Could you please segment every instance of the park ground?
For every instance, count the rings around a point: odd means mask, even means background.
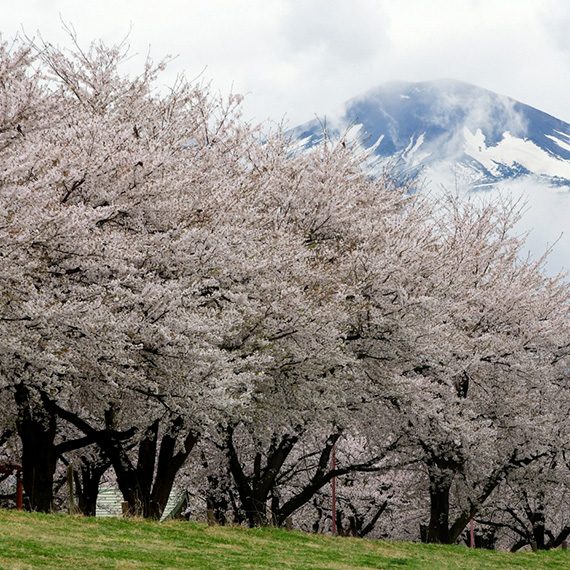
[[[510,553],[468,549],[460,546],[444,546],[333,537],[268,528],[251,530],[235,527],[215,527],[179,521],[161,523],[128,519],[99,519],[75,517],[64,515],[43,515],[0,510],[0,569],[12,570],[43,569],[47,570],[132,569],[221,569],[225,570],[244,569],[268,570],[289,569],[355,570],[360,569],[458,569],[570,569],[570,551]]]

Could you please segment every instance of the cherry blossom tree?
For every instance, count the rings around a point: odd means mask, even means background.
[[[545,495],[562,483],[563,459],[550,471],[547,462],[568,452],[567,425],[570,290],[564,278],[544,276],[542,262],[524,258],[524,240],[514,234],[517,206],[496,203],[478,204],[448,196],[434,201],[415,192],[414,181],[367,174],[367,156],[356,153],[347,141],[325,143],[309,152],[295,153],[283,132],[268,133],[241,120],[240,97],[214,98],[205,86],[179,78],[167,90],[159,85],[165,63],[145,62],[138,76],[122,72],[128,46],[96,43],[84,50],[73,34],[71,51],[31,41],[0,45],[0,385],[4,415],[0,429],[0,448],[21,450],[25,490],[32,510],[51,511],[57,466],[74,465],[80,505],[84,513],[93,514],[98,484],[110,465],[131,513],[160,518],[175,481],[201,474],[204,503],[222,521],[231,509],[240,523],[282,525],[319,503],[332,479],[339,478],[341,507],[355,534],[370,534],[386,511],[396,520],[398,500],[389,508],[386,497],[409,497],[413,485],[428,542],[456,542],[470,519],[481,512],[493,524],[507,524],[504,514],[487,516],[490,501],[497,507],[508,497],[530,497],[526,473],[545,472]],[[538,520],[542,507],[529,498],[525,517]]]
[[[231,400],[224,388],[235,378],[246,384],[250,365],[243,361],[241,374],[235,371],[221,346],[227,333],[240,327],[243,302],[233,290],[229,311],[213,311],[209,300],[222,268],[229,270],[240,254],[230,249],[230,237],[246,251],[251,243],[236,237],[233,224],[239,213],[232,194],[241,191],[239,173],[245,170],[231,146],[238,146],[242,130],[231,117],[236,101],[210,103],[203,89],[181,81],[164,97],[151,91],[161,67],[147,63],[140,77],[126,78],[117,70],[126,55],[122,45],[109,48],[95,43],[87,53],[78,48],[69,55],[47,44],[36,48],[40,71],[31,78],[26,69],[14,78],[45,85],[38,107],[52,109],[47,125],[30,127],[22,121],[14,126],[15,135],[2,151],[7,166],[3,179],[3,265],[6,269],[3,376],[12,387],[20,410],[19,432],[23,442],[25,485],[34,509],[50,510],[53,472],[60,453],[96,441],[112,459],[122,491],[132,508],[155,514],[146,497],[153,492],[139,479],[165,476],[154,502],[162,509],[176,472],[174,466],[182,462],[193,447],[205,407],[204,398],[220,397]],[[137,432],[144,433],[140,444],[146,448],[135,468],[121,442]],[[73,444],[70,440],[56,444],[58,417],[83,432]],[[242,232],[260,247],[259,238],[245,226]],[[162,427],[160,451],[156,448],[160,422]],[[153,448],[158,455],[158,472],[154,470]],[[32,65],[25,57],[18,58],[19,66]],[[175,450],[178,437],[184,442],[182,451]],[[206,175],[210,170],[218,174],[215,182]],[[12,115],[25,117],[24,111],[15,110]]]
[[[417,448],[416,458],[424,463],[429,484],[430,514],[425,539],[431,542],[455,542],[469,520],[508,474],[549,454],[553,447],[551,428],[557,421],[556,406],[568,361],[568,286],[561,278],[548,279],[541,271],[541,263],[521,260],[522,242],[511,233],[517,215],[513,208],[493,204],[480,206],[452,197],[437,206],[431,240],[420,263],[428,264],[413,271],[423,277],[406,287],[402,305],[409,317],[403,334],[408,338],[406,353],[384,355],[393,370],[395,356],[402,357],[398,365],[400,377],[391,388],[383,384],[384,398],[388,397],[404,421],[402,428]],[[536,399],[543,401],[547,414],[536,415]],[[383,374],[385,365],[377,366],[379,355],[376,351],[375,375]],[[378,351],[380,342],[372,345]],[[451,503],[453,492],[456,503]]]

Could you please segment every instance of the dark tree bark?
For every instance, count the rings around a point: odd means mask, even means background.
[[[128,514],[157,519],[161,517],[174,483],[175,477],[199,439],[199,434],[192,429],[185,427],[183,418],[179,416],[171,418],[159,443],[158,439],[159,427],[159,419],[152,422],[139,441],[136,466],[132,461],[129,452],[131,448],[125,442],[135,434],[136,430],[132,428],[122,432],[116,429],[114,407],[110,406],[105,414],[105,429],[96,429],[78,415],[65,409],[46,398],[50,408],[62,418],[86,434],[86,438],[97,443],[111,462],[117,478],[117,483],[124,499],[128,504]],[[175,452],[177,440],[183,437],[181,451]]]
[[[171,420],[168,430],[161,439],[157,462],[156,473],[151,491],[149,508],[147,516],[151,518],[159,519],[164,511],[177,474],[186,461],[190,453],[198,441],[200,435],[191,429],[185,428],[182,417],[177,417]],[[175,449],[180,435],[183,439],[182,449],[175,453]]]
[[[455,543],[467,526],[470,519],[476,515],[480,508],[492,493],[508,474],[519,468],[526,466],[548,455],[545,452],[519,456],[519,452],[516,448],[503,466],[497,468],[485,481],[475,502],[467,509],[462,512],[455,520],[449,531],[450,537],[450,543]]]
[[[330,463],[333,448],[341,435],[340,433],[334,433],[328,437],[320,454],[316,469],[308,482],[302,489],[283,504],[276,515],[277,525],[283,525],[287,518],[300,508],[309,502],[316,493],[336,476],[341,476],[357,469],[352,466],[349,468],[330,470]]]
[[[222,526],[226,524],[226,516],[229,506],[228,495],[227,490],[223,488],[223,484],[218,476],[214,474],[207,475],[208,488],[206,494],[206,505],[209,524],[214,523]]]
[[[331,456],[333,448],[341,435],[339,431],[328,436],[320,452],[309,454],[318,457],[317,463],[307,483],[295,494],[282,503],[280,499],[280,486],[295,470],[295,466],[284,469],[284,465],[301,435],[301,429],[296,435],[286,434],[279,437],[275,436],[264,457],[259,451],[254,458],[252,475],[247,475],[240,461],[233,436],[233,430],[228,428],[226,444],[230,471],[239,494],[242,510],[249,526],[264,526],[270,524],[283,526],[296,511],[312,500],[316,493],[334,478],[355,472],[371,472],[380,470],[377,465],[383,455],[375,457],[364,463],[347,465],[331,469]],[[385,454],[398,444],[394,442],[384,450]],[[271,517],[267,516],[268,503],[271,499]]]
[[[544,507],[544,497],[543,493],[539,493],[539,497],[535,509],[530,508],[529,502],[525,492],[525,499],[529,508],[526,509],[526,513],[532,528],[533,543],[533,547],[538,550],[542,550],[546,549],[546,525]]]
[[[49,400],[43,392],[20,383],[15,388],[15,399],[18,410],[17,429],[22,445],[22,475],[28,508],[34,511],[49,512],[53,509],[54,487],[54,476],[58,459],[64,453],[89,445],[94,440],[89,436],[67,440],[56,444],[57,426],[57,415]]]
[[[79,509],[84,516],[96,516],[96,506],[101,479],[105,473],[111,466],[111,463],[98,446],[98,451],[94,458],[85,456],[81,456],[81,464],[78,470],[74,470],[74,478],[76,490],[78,497],[78,505]]]
[[[100,444],[111,461],[117,477],[117,482],[125,500],[128,504],[129,514],[159,520],[164,511],[176,477],[198,440],[199,436],[194,430],[185,428],[183,418],[179,416],[170,420],[165,432],[159,440],[159,420],[155,420],[147,429],[139,442],[136,465],[134,465],[123,442],[115,438],[102,437]],[[111,409],[106,420],[108,431],[114,431],[114,424]],[[184,438],[181,451],[175,452],[176,445],[180,435]]]
[[[524,515],[515,508],[509,507],[502,509],[503,513],[509,515],[510,522],[489,520],[480,521],[493,528],[507,528],[519,537],[513,544],[509,550],[515,552],[528,545],[537,550],[547,550],[559,547],[570,535],[570,526],[565,526],[560,529],[557,534],[546,526],[546,508],[544,502],[544,491],[537,491],[534,503],[530,500],[527,491],[523,490],[520,494]]]
[[[279,442],[275,437],[268,451],[264,467],[262,467],[262,453],[257,452],[254,459],[253,473],[250,477],[246,475],[240,462],[233,438],[233,429],[229,428],[227,432],[227,451],[230,471],[234,479],[246,519],[250,527],[259,526],[265,526],[272,522],[267,516],[267,506],[270,495],[274,492],[275,482],[284,463],[299,439],[298,435],[284,435]]]
[[[429,488],[430,500],[430,518],[427,530],[427,542],[433,543],[450,544],[449,525],[449,514],[450,492],[452,480],[452,474],[440,470],[430,473],[430,484]]]
[[[360,513],[356,507],[350,502],[348,502],[348,507],[352,514],[347,517],[349,521],[349,533],[353,536],[363,538],[370,534],[373,531],[376,524],[388,506],[388,500],[384,500],[379,506],[372,500],[372,506],[369,508],[367,513]]]
[[[449,499],[451,486],[454,478],[460,471],[462,463],[432,455],[428,463],[428,469],[430,480],[430,519],[425,536],[426,542],[433,542],[445,544],[455,544],[467,526],[471,518],[475,516],[481,507],[491,494],[510,472],[527,465],[545,456],[545,453],[541,453],[519,456],[518,450],[514,450],[507,462],[490,474],[484,482],[476,498],[467,509],[460,513],[450,525]]]
[[[18,409],[17,430],[22,443],[22,471],[23,483],[30,511],[50,512],[53,507],[53,492],[54,476],[57,460],[57,453],[55,441],[57,424],[55,415],[43,407],[40,398],[35,399],[31,389],[22,383],[16,385],[15,394],[15,399]]]

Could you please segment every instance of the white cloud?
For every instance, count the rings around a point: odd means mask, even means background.
[[[521,180],[505,188],[505,192],[510,192],[515,196],[519,196],[525,203],[524,213],[517,229],[522,233],[528,232],[526,247],[531,255],[535,258],[551,248],[547,261],[546,269],[551,275],[562,271],[570,273],[570,233],[568,229],[568,212],[570,212],[570,191],[566,188],[556,188],[546,187],[529,180]]]
[[[206,73],[223,92],[233,88],[248,94],[247,109],[251,117],[281,119],[286,113],[293,124],[329,110],[348,98],[376,85],[393,79],[418,80],[451,77],[467,81],[516,98],[570,122],[566,96],[570,89],[570,48],[567,31],[570,27],[570,12],[567,0],[409,0],[353,0],[346,2],[318,0],[163,0],[160,4],[150,0],[82,0],[21,0],[17,3],[3,2],[2,29],[6,37],[12,35],[23,25],[29,34],[39,28],[47,39],[65,42],[59,15],[74,24],[83,40],[100,37],[108,41],[122,39],[132,24],[131,43],[136,51],[146,54],[149,44],[156,58],[168,53],[180,55],[171,72],[186,69],[191,77],[207,67]]]

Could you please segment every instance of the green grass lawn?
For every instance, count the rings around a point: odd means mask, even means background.
[[[0,568],[22,570],[32,568],[65,570],[110,569],[294,569],[324,569],[337,570],[360,569],[491,569],[495,570],[515,568],[542,569],[570,569],[570,551],[513,554],[473,550],[466,548],[344,538],[334,538],[275,529],[248,530],[231,527],[215,527],[183,522],[156,523],[137,520],[80,518],[63,515],[45,515],[0,511]]]

